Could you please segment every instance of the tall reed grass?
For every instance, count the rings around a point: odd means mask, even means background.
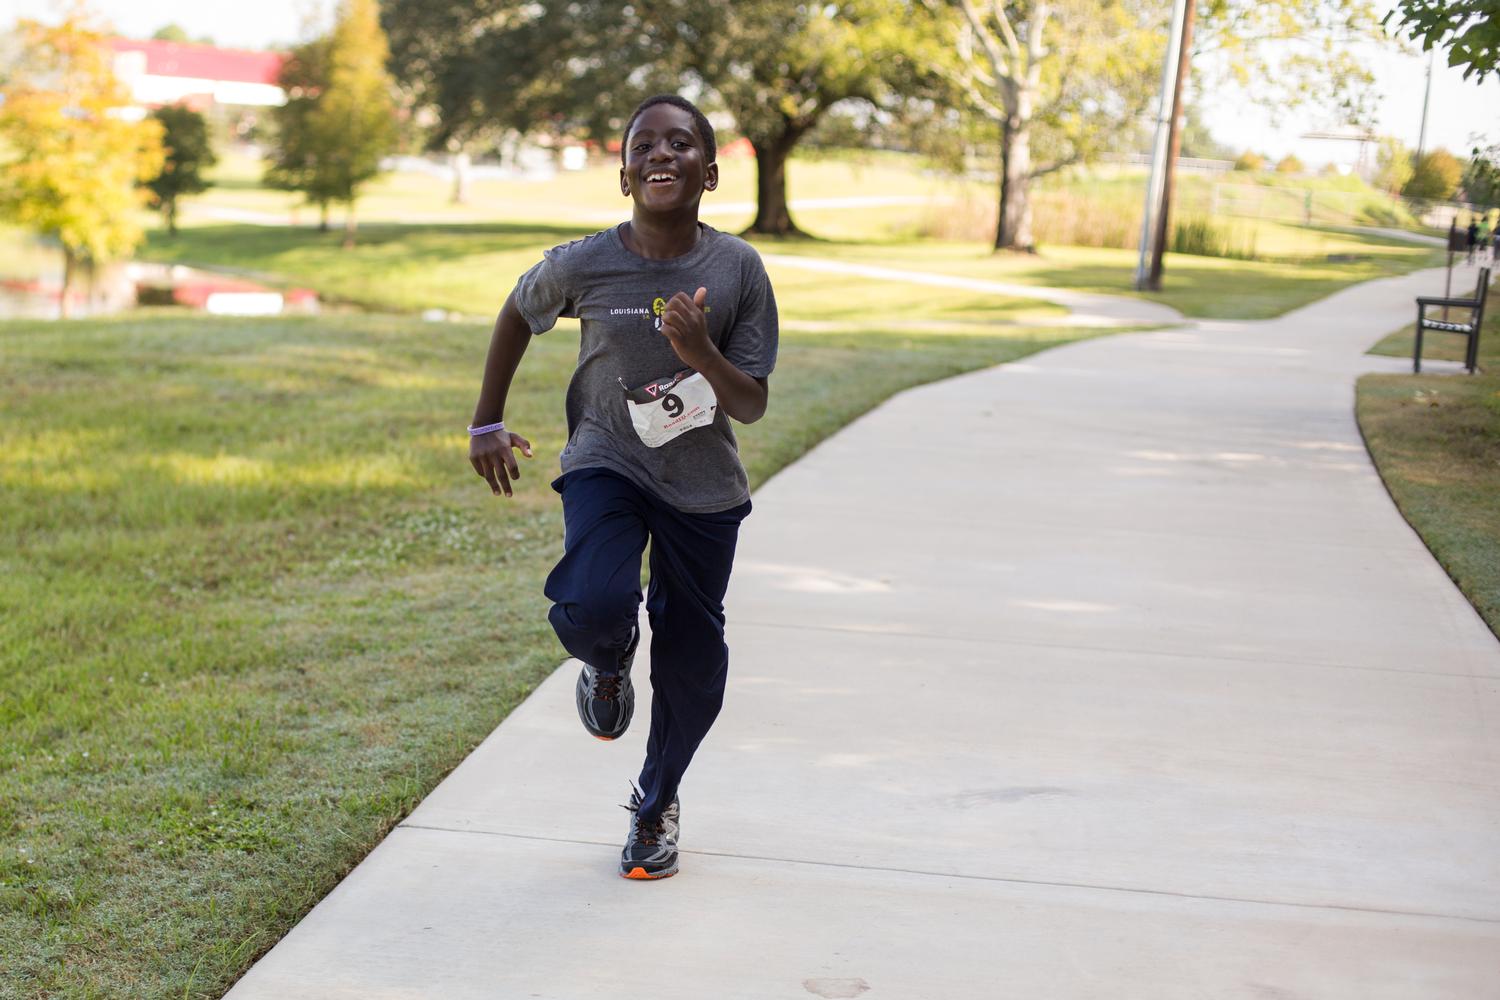
[[[1139,244],[1141,217],[1141,195],[1134,185],[1100,184],[1034,189],[1032,193],[1032,230],[1036,244],[1135,249]],[[929,206],[916,224],[914,236],[950,241],[989,242],[994,238],[998,209],[997,194],[985,195],[969,187],[955,199]],[[1175,252],[1240,259],[1255,259],[1255,232],[1252,226],[1196,214],[1183,215],[1174,226],[1170,249]],[[1177,211],[1192,211],[1200,198],[1180,197]]]

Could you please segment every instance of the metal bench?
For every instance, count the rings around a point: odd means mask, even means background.
[[[1465,334],[1467,341],[1464,365],[1471,375],[1475,372],[1477,365],[1478,347],[1490,277],[1490,268],[1481,268],[1473,298],[1429,297],[1418,297],[1413,362],[1414,373],[1420,373],[1423,336],[1426,330]],[[1467,310],[1468,316],[1462,323],[1449,320],[1450,309]],[[1443,308],[1442,319],[1427,318],[1426,311],[1430,306]]]

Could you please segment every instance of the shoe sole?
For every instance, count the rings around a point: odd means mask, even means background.
[[[657,880],[670,877],[678,873],[678,868],[674,866],[670,869],[654,873],[647,872],[643,867],[636,866],[628,871],[622,870],[620,874],[625,878],[635,880]]]

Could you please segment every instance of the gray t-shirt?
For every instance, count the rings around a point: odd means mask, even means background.
[[[748,485],[728,416],[718,407],[708,423],[677,433],[658,447],[649,447],[633,425],[630,399],[646,400],[667,388],[672,377],[688,370],[658,327],[660,311],[675,293],[706,288],[707,333],[729,362],[753,378],[769,377],[776,362],[779,320],[771,286],[757,252],[744,241],[700,223],[700,238],[687,254],[668,260],[649,260],[626,249],[617,227],[554,248],[518,280],[513,298],[534,335],[551,329],[559,315],[581,319],[580,358],[566,395],[569,440],[560,457],[563,472],[592,467],[612,469],[679,510],[690,513],[711,513],[736,507],[749,498]]]

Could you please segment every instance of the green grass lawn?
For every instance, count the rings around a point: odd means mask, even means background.
[[[171,238],[154,231],[143,254],[149,258],[236,269],[278,280],[309,284],[329,296],[379,308],[411,310],[437,306],[475,315],[492,315],[520,273],[537,260],[543,249],[593,231],[596,227],[529,223],[457,225],[381,224],[363,226],[356,248],[342,249],[340,234],[301,229],[233,225],[192,227]],[[1192,316],[1214,318],[1268,318],[1320,298],[1349,284],[1435,264],[1439,255],[1430,248],[1357,234],[1317,231],[1319,256],[1248,261],[1168,254],[1165,290],[1145,295]],[[994,255],[971,243],[901,240],[848,242],[833,240],[771,240],[758,243],[765,252],[823,257],[924,271],[1128,295],[1137,255],[1132,251],[1085,247],[1050,247],[1035,255]],[[861,295],[891,294],[913,304],[909,319],[1002,318],[992,297],[920,286],[893,293],[878,291],[885,283],[817,275],[771,266],[783,314],[794,320],[819,314],[851,288]],[[1037,303],[1013,303],[1010,311],[1036,316]]]
[[[170,238],[154,233],[145,255],[159,259],[234,269],[273,281],[306,284],[333,298],[381,309],[413,311],[436,306],[474,316],[493,316],[521,273],[540,259],[543,249],[586,235],[595,229],[531,224],[491,224],[464,226],[375,224],[363,228],[355,248],[343,249],[340,234],[301,229],[243,226],[195,227]],[[770,267],[780,313],[788,321],[860,321],[893,328],[907,322],[959,323],[981,331],[988,325],[1065,315],[1064,309],[1032,300],[1011,299],[980,293]]]
[[[408,316],[348,314],[304,319],[222,320],[157,310],[113,320],[60,324],[0,323],[0,526],[10,543],[0,561],[0,996],[214,998],[308,909],[555,666],[562,655],[546,625],[539,583],[560,550],[560,509],[548,486],[565,435],[560,399],[576,355],[576,329],[564,326],[532,345],[507,414],[538,448],[514,501],[495,500],[467,466],[464,434],[488,337],[488,323],[423,323]],[[175,240],[153,232],[146,256],[250,271],[386,311],[443,308],[487,318],[543,248],[599,228],[599,213],[624,213],[608,165],[529,186],[478,184],[472,206],[447,206],[442,180],[397,174],[373,187],[355,250],[340,249],[340,233],[224,224],[199,215]],[[1085,333],[1026,324],[1061,313],[1035,301],[772,267],[786,330],[768,416],[739,435],[754,485],[842,425],[901,388],[1015,358]],[[910,240],[919,206],[799,212],[799,222],[830,239],[763,243],[769,250],[1117,293],[1129,286],[1133,252],[1059,247],[1033,257],[992,257],[978,244]],[[1163,300],[1193,316],[1270,316],[1356,281],[1426,264],[1425,249],[1287,227],[1285,259],[1250,263],[1173,255]],[[793,198],[912,194],[941,203],[954,183],[880,156],[793,161]],[[254,166],[230,160],[204,207],[285,214],[294,198],[260,189]],[[719,205],[751,200],[752,166],[727,168]],[[729,232],[749,221],[739,210],[705,217]],[[1293,253],[1316,238],[1315,257]]]
[[[253,226],[213,219],[212,211],[251,211],[311,223],[314,215],[296,207],[298,195],[261,188],[258,163],[229,153],[217,168],[217,187],[190,202],[189,225],[174,239],[155,229],[143,253],[148,258],[258,272],[269,279],[310,284],[327,296],[377,308],[413,311],[435,306],[477,316],[493,314],[514,280],[546,248],[628,216],[629,203],[618,194],[617,169],[609,162],[539,181],[477,181],[469,205],[452,206],[444,178],[412,173],[387,174],[372,183],[361,201],[358,247],[344,251],[341,234],[301,228]],[[944,175],[908,155],[868,153],[794,158],[788,165],[788,189],[793,201],[854,196],[916,199],[914,204],[796,210],[795,218],[819,239],[762,242],[767,250],[1017,282],[1132,295],[1135,251],[1083,246],[1044,246],[1040,255],[991,255],[983,234],[965,241],[917,238],[913,235],[994,211],[991,185]],[[1239,240],[1251,240],[1260,259],[1251,261],[1169,254],[1165,291],[1146,295],[1198,318],[1266,318],[1318,299],[1347,284],[1434,264],[1439,256],[1429,248],[1362,234],[1258,220],[1224,219]],[[783,312],[791,320],[829,321],[822,313],[845,294],[880,295],[876,283],[772,268]],[[704,220],[730,233],[749,225],[754,194],[754,161],[725,160],[720,188],[703,200]],[[1062,196],[1109,205],[1112,216],[1134,212],[1142,177],[1108,171],[1048,181],[1038,197]],[[925,299],[914,296],[915,288],[892,293],[907,302],[928,303],[903,318],[911,322],[964,322],[966,315],[997,318],[994,299],[928,289]],[[1190,174],[1182,179],[1182,211],[1207,204],[1212,186],[1260,188],[1249,175],[1214,179]],[[1368,188],[1351,179],[1307,179],[1302,185]],[[1035,315],[1035,304],[1014,303],[1005,319]],[[1068,210],[1055,204],[1037,212]]]
[[[1500,363],[1500,297],[1491,293],[1480,346],[1479,375],[1366,375],[1357,382],[1358,420],[1375,463],[1400,510],[1496,634],[1500,636],[1500,502]],[[1424,358],[1462,359],[1460,339],[1439,335],[1424,345]],[[1386,339],[1376,350],[1410,356],[1410,328]]]
[[[1136,251],[1091,247],[1045,247],[1037,254],[995,254],[971,243],[934,242],[839,243],[824,241],[788,241],[764,245],[768,251],[823,257],[955,275],[1124,295],[1136,295],[1167,304],[1192,317],[1256,319],[1273,317],[1324,297],[1350,284],[1440,264],[1442,253],[1432,248],[1388,240],[1369,235],[1317,230],[1317,254],[1248,261],[1168,253],[1162,293],[1135,293],[1130,286],[1137,260]],[[1262,228],[1269,232],[1291,228],[1263,222]]]
[[[506,415],[538,448],[513,501],[495,499],[467,466],[465,433],[488,337],[487,326],[357,314],[300,319],[226,320],[159,311],[99,322],[0,324],[0,612],[0,996],[214,998],[322,896],[563,658],[546,624],[541,581],[561,548],[559,504],[548,486],[565,433],[561,401],[578,342],[562,328],[538,339],[529,351]],[[931,334],[871,327],[866,333],[786,333],[767,417],[740,434],[752,483],[758,484],[837,427],[904,387],[1007,360],[1080,335],[1067,329],[992,328],[988,333]]]
[[[369,184],[357,207],[359,220],[374,222],[470,224],[525,221],[543,223],[599,223],[628,216],[630,202],[618,193],[618,162],[608,161],[541,180],[473,180],[468,202],[459,206],[450,202],[451,184],[445,177],[411,172],[385,174]],[[877,152],[851,153],[835,156],[797,156],[788,165],[788,189],[794,199],[899,197],[939,202],[981,186],[922,168],[916,157]],[[188,226],[221,224],[237,213],[251,212],[270,218],[316,223],[317,212],[301,204],[301,195],[261,187],[262,164],[232,150],[225,152],[213,173],[215,188],[184,201],[183,220]],[[862,208],[858,211],[810,209],[797,217],[814,232],[846,238],[883,237],[907,227],[921,212],[921,204]],[[755,168],[753,159],[724,157],[721,161],[721,185],[703,201],[703,219],[728,231],[741,231],[754,218]],[[334,208],[334,225],[342,225],[343,209]]]

